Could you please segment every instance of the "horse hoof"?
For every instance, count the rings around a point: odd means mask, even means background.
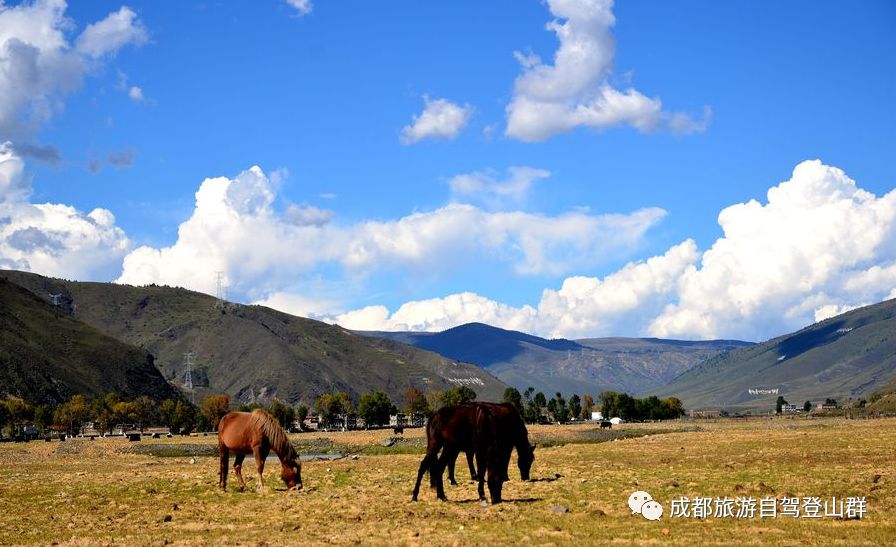
[[[480,506],[484,507],[488,507],[489,504],[488,503],[486,500],[481,500],[479,503]]]

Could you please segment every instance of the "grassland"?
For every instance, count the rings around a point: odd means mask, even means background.
[[[417,503],[409,502],[423,441],[421,430],[407,430],[406,439],[389,448],[382,446],[386,431],[294,435],[293,440],[309,449],[354,450],[356,458],[304,463],[305,490],[293,494],[282,490],[276,463],[265,472],[268,494],[217,490],[217,459],[207,455],[215,437],[143,440],[140,449],[122,440],[73,441],[0,445],[0,544],[127,545],[197,544],[202,545],[380,544],[437,545],[583,544],[630,543],[667,544],[787,544],[880,545],[896,543],[896,420],[766,419],[743,421],[622,425],[625,437],[607,443],[590,426],[538,426],[530,428],[530,437],[544,445],[537,448],[532,482],[521,482],[513,468],[504,490],[508,503],[484,507],[476,501],[475,487],[469,480],[448,489],[449,502],[440,502],[426,489]],[[868,508],[864,519],[697,519],[669,518],[670,499],[677,497],[866,497]],[[630,512],[626,499],[635,490],[649,491],[667,510],[660,521],[652,522]]]

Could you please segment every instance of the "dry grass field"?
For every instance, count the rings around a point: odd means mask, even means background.
[[[467,545],[644,543],[649,544],[752,544],[883,545],[896,543],[896,420],[764,419],[759,420],[623,425],[622,432],[633,437],[597,443],[593,425],[530,427],[530,437],[539,443],[531,482],[522,483],[514,466],[504,490],[507,503],[483,507],[478,503],[474,484],[467,480],[447,490],[450,501],[440,503],[426,486],[416,504],[409,499],[421,453],[422,430],[407,430],[404,440],[387,449],[380,444],[392,431],[293,435],[294,442],[310,450],[349,449],[357,455],[333,461],[308,461],[303,465],[304,491],[284,492],[276,461],[265,472],[268,493],[237,492],[232,474],[229,493],[217,490],[217,459],[208,455],[215,437],[150,440],[132,444],[120,439],[0,445],[0,544],[125,545],[271,545],[312,544]],[[868,509],[863,519],[730,518],[669,518],[671,500],[677,496],[718,498],[865,497]],[[626,500],[634,490],[648,491],[666,510],[658,522],[631,513]],[[461,463],[457,476],[467,476]],[[253,473],[246,478],[253,489]]]

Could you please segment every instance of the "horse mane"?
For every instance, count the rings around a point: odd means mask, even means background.
[[[297,455],[285,432],[279,423],[276,418],[263,409],[256,409],[252,411],[252,421],[263,433],[270,445],[281,461],[292,461],[296,459]]]

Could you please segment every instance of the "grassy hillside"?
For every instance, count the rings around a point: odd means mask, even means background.
[[[896,299],[857,309],[813,325],[793,334],[780,337],[755,346],[734,351],[711,360],[685,373],[658,391],[662,395],[674,395],[681,398],[687,408],[727,408],[737,410],[772,410],[779,394],[790,403],[800,405],[807,400],[815,402],[828,398],[841,399],[868,397],[875,391],[896,378]],[[778,394],[751,394],[750,389],[778,389]]]
[[[480,365],[505,382],[522,390],[530,386],[547,393],[597,393],[607,390],[614,390],[641,393],[663,385],[695,365],[728,350],[749,345],[745,342],[729,341],[688,342],[671,340],[620,338],[601,338],[572,341],[563,339],[548,340],[520,332],[510,331],[478,323],[470,323],[438,333],[376,332],[364,334],[394,339],[453,358]]]
[[[73,318],[21,287],[0,277],[0,396],[14,395],[35,403],[56,403],[67,399],[76,392],[93,396],[115,391],[127,400],[144,394],[157,399],[177,397],[177,391],[168,384],[153,364],[153,356],[146,351],[121,342]]]
[[[197,399],[211,392],[224,392],[244,402],[267,401],[275,397],[285,401],[311,403],[323,392],[345,391],[356,397],[368,390],[384,390],[398,403],[407,387],[443,390],[465,381],[485,400],[498,400],[506,386],[491,375],[472,365],[461,363],[392,341],[371,339],[322,322],[291,316],[265,307],[229,305],[223,310],[215,307],[215,299],[211,296],[182,289],[156,286],[136,287],[103,283],[68,282],[20,272],[0,273],[46,299],[48,294],[60,294],[60,309],[72,312],[72,316],[118,339],[143,347],[155,356],[155,364],[166,378],[182,386],[185,372],[184,353],[194,352],[194,385]]]

